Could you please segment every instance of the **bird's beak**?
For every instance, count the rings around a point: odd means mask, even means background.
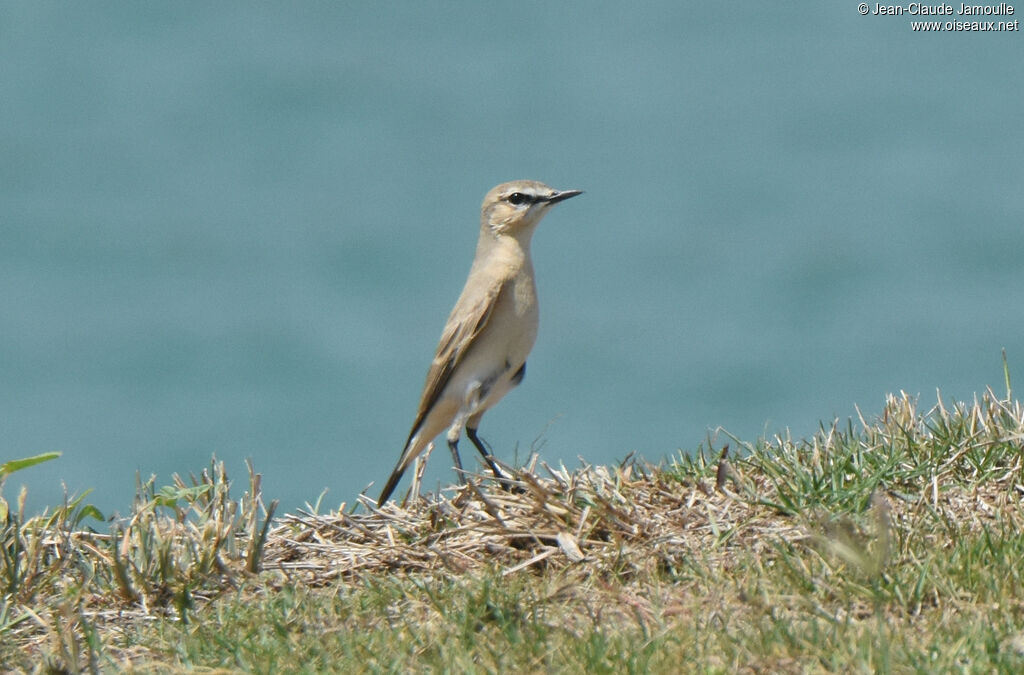
[[[556,192],[545,200],[548,204],[553,204],[570,198],[582,194],[583,190],[566,190]]]

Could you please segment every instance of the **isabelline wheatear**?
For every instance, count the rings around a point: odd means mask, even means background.
[[[514,181],[499,185],[488,192],[482,204],[480,233],[476,253],[466,284],[447,321],[427,376],[416,417],[403,451],[378,500],[381,505],[388,499],[407,468],[440,433],[447,428],[447,440],[461,482],[461,464],[457,445],[463,429],[496,476],[501,478],[501,471],[476,435],[482,416],[524,378],[527,357],[534,344],[538,327],[538,308],[533,266],[530,255],[530,242],[537,225],[553,204],[581,194],[579,190],[556,190],[538,181]]]

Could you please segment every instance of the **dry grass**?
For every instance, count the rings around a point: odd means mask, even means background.
[[[728,452],[700,450],[666,468],[630,461],[618,467],[553,468],[536,460],[516,472],[512,491],[476,477],[466,486],[381,507],[361,496],[354,508],[324,514],[300,512],[273,521],[260,496],[258,475],[251,471],[244,496],[232,501],[223,464],[160,491],[143,483],[132,515],[105,533],[86,531],[88,507],[77,501],[31,519],[13,509],[6,516],[0,572],[0,657],[23,669],[39,663],[69,670],[226,665],[247,669],[270,662],[316,670],[394,670],[416,664],[445,669],[672,669],[684,660],[700,670],[831,671],[851,666],[880,670],[954,667],[959,662],[994,670],[1017,667],[1024,626],[1024,578],[1017,568],[1024,551],[1024,407],[989,392],[973,403],[943,404],[921,415],[910,396],[890,396],[879,418],[823,428],[810,440],[774,438]],[[296,643],[262,630],[295,621],[322,638]],[[239,631],[249,637],[225,647],[222,632]]]
[[[285,516],[270,533],[264,567],[281,570],[289,581],[320,585],[361,574],[422,573],[460,574],[499,566],[504,576],[528,569],[547,570],[576,566],[620,574],[646,574],[656,569],[678,569],[692,552],[739,547],[756,552],[776,538],[797,540],[804,536],[793,519],[781,517],[776,510],[736,496],[725,486],[701,479],[681,480],[671,474],[632,462],[616,468],[586,467],[573,471],[531,466],[514,472],[514,489],[508,490],[474,481],[443,496],[412,500],[403,507],[391,501],[379,510],[371,499],[361,499],[362,511],[321,515],[302,513]],[[731,542],[727,548],[714,545],[726,530]]]
[[[895,523],[915,525],[924,517],[957,525],[958,532],[980,532],[997,517],[1015,518],[1024,493],[1024,455],[1016,451],[1024,440],[1024,414],[1019,403],[1001,404],[992,396],[953,412],[971,433],[933,461],[928,439],[943,441],[929,424],[952,417],[940,404],[925,419],[917,415],[913,398],[891,396],[879,425],[863,422],[862,431],[844,434],[834,425],[805,444],[780,439],[749,450],[736,464],[728,459],[728,446],[712,461],[703,453],[670,471],[631,460],[616,468],[586,466],[576,470],[554,469],[534,458],[528,466],[514,472],[514,489],[500,489],[484,478],[440,495],[388,503],[379,509],[371,499],[360,497],[358,510],[320,515],[302,512],[285,516],[270,533],[264,566],[282,571],[289,581],[318,585],[363,574],[418,573],[462,573],[499,566],[505,575],[528,569],[560,569],[572,566],[619,571],[679,570],[696,551],[728,558],[736,549],[758,555],[779,542],[832,541],[838,546],[850,527],[829,520],[835,508],[855,513],[872,506],[870,522],[878,536],[885,536]],[[853,442],[862,456],[847,475],[828,475],[836,470],[831,453],[850,461],[850,452],[835,452]],[[814,495],[811,483],[829,480],[822,495]],[[873,477],[862,472],[870,464],[883,473]],[[988,453],[989,466],[979,462],[978,449]]]

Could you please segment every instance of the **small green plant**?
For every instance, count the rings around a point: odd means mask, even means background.
[[[65,570],[74,552],[69,538],[71,533],[81,529],[87,518],[102,521],[103,517],[99,510],[84,501],[88,493],[75,497],[65,496],[64,504],[37,516],[26,518],[24,511],[26,495],[24,488],[19,492],[17,504],[13,510],[3,496],[3,486],[8,476],[16,472],[59,457],[59,453],[47,453],[38,456],[9,461],[0,466],[0,571],[0,596],[7,601],[30,602],[38,590],[43,589]]]
[[[173,607],[183,621],[187,621],[197,593],[230,586],[238,574],[258,572],[270,522],[277,505],[276,500],[264,509],[260,487],[261,478],[249,464],[249,488],[238,501],[230,498],[230,483],[223,464],[214,460],[210,467],[188,481],[177,475],[173,475],[173,484],[156,489],[154,476],[145,482],[139,478],[131,517],[113,524],[104,569],[111,574],[110,582],[124,600],[150,607]]]
[[[15,472],[58,457],[57,452],[0,464],[0,639],[0,663],[5,662],[3,645],[16,635],[21,643],[31,644],[34,640],[49,646],[39,652],[51,669],[71,672],[96,671],[103,640],[97,629],[98,607],[118,607],[121,611],[172,614],[184,623],[190,621],[200,601],[204,602],[259,571],[264,548],[277,502],[263,506],[260,477],[249,464],[248,490],[237,500],[230,498],[230,484],[223,463],[216,463],[188,481],[175,474],[171,485],[155,488],[155,478],[138,482],[130,516],[111,523],[106,534],[84,526],[89,521],[105,522],[102,514],[84,499],[90,494],[65,498],[64,504],[29,518],[24,514],[25,493],[23,489],[13,509],[1,494],[5,478]]]

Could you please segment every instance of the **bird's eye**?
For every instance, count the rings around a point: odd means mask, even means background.
[[[526,203],[530,200],[525,194],[516,192],[509,195],[508,200],[510,204],[515,205],[521,205]]]

